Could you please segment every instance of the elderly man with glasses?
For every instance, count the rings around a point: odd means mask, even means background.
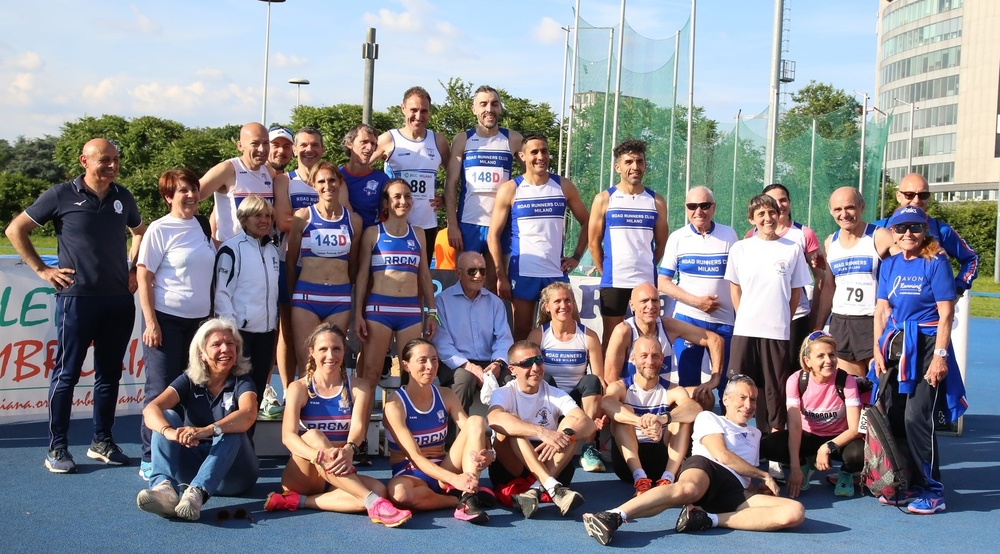
[[[461,400],[464,410],[468,413],[482,387],[486,374],[492,374],[501,385],[511,378],[505,360],[507,352],[513,342],[505,306],[500,298],[484,288],[486,277],[486,261],[480,253],[468,251],[458,256],[456,272],[459,281],[436,295],[436,305],[441,323],[433,341],[438,351],[440,361],[439,378],[443,386],[450,387]]]
[[[715,333],[722,337],[725,344],[724,367],[728,367],[735,315],[728,282],[724,279],[730,247],[738,241],[734,228],[714,222],[716,204],[712,190],[699,185],[687,192],[685,208],[689,225],[677,230],[669,237],[659,270],[658,290],[676,301],[673,318]],[[720,375],[712,375],[706,349],[679,336],[673,346],[681,386],[701,386],[707,391],[717,388],[720,399],[726,384]]]
[[[582,495],[568,488],[576,467],[571,462],[576,450],[576,439],[587,445],[592,442],[597,432],[595,424],[567,393],[546,382],[543,357],[540,346],[525,340],[514,343],[508,352],[509,365],[515,379],[493,393],[488,414],[488,422],[497,435],[495,443],[496,460],[488,470],[495,489],[511,490],[512,482],[518,479],[529,485],[523,492],[511,495],[511,499],[527,519],[532,517],[543,500],[543,495],[547,495],[564,516],[584,503]]]

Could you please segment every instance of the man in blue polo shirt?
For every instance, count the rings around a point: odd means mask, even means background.
[[[74,392],[88,348],[93,342],[95,371],[94,400],[94,435],[87,456],[111,465],[126,465],[131,461],[114,442],[112,434],[124,356],[133,327],[135,312],[133,294],[137,287],[135,263],[145,227],[133,197],[127,189],[114,182],[119,170],[119,155],[116,147],[107,140],[98,138],[85,143],[79,160],[86,172],[71,181],[53,186],[10,223],[5,233],[25,263],[56,289],[57,357],[50,377],[49,400],[49,450],[44,464],[52,473],[73,473],[77,468],[68,449],[68,433]],[[53,220],[57,238],[59,267],[46,267],[29,239],[30,231]],[[128,252],[125,227],[131,231],[134,240]]]

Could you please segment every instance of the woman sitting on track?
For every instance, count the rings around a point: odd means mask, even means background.
[[[595,423],[599,431],[608,421],[600,410],[600,404],[606,385],[604,381],[604,363],[600,339],[596,333],[577,321],[578,312],[570,283],[554,282],[541,291],[540,302],[539,325],[529,333],[528,340],[540,346],[544,360],[546,377],[549,382],[570,395],[573,399]],[[605,471],[596,443],[585,446],[581,458],[581,465],[586,472]]]
[[[259,461],[246,431],[256,422],[257,402],[249,360],[243,356],[243,341],[234,324],[228,320],[215,318],[202,323],[189,346],[189,368],[142,410],[145,426],[157,430],[152,436],[152,469],[148,487],[137,495],[139,509],[165,517],[178,517],[193,521],[199,520],[202,505],[212,495],[234,496],[245,492],[256,483],[259,471]],[[189,483],[179,499],[176,489],[183,483]],[[183,419],[174,409],[179,406],[183,409]]]
[[[831,460],[843,461],[834,493],[838,496],[854,496],[853,474],[861,470],[864,463],[864,444],[858,431],[861,412],[861,404],[856,378],[837,368],[836,343],[831,336],[822,331],[815,331],[802,342],[799,356],[803,369],[793,373],[786,382],[786,405],[788,413],[788,429],[773,433],[761,440],[761,457],[792,466],[787,481],[789,497],[796,498],[800,491],[808,489],[813,468],[824,472],[831,468]]]
[[[360,512],[366,509],[371,521],[395,528],[411,518],[411,512],[398,509],[385,498],[386,490],[382,483],[370,477],[357,475],[352,463],[365,429],[364,413],[354,407],[362,405],[370,393],[364,382],[352,383],[343,366],[345,343],[344,332],[334,325],[324,322],[307,339],[306,375],[291,384],[286,394],[286,406],[282,422],[282,441],[292,454],[281,478],[283,493],[269,493],[264,505],[267,511],[307,508],[341,512]]]
[[[483,508],[496,504],[491,490],[479,487],[479,475],[494,460],[495,455],[488,447],[486,420],[479,416],[467,416],[456,394],[449,389],[432,385],[438,370],[438,358],[435,346],[425,339],[418,338],[407,342],[400,355],[402,367],[410,376],[409,383],[392,395],[384,409],[387,436],[393,476],[388,487],[393,500],[400,505],[417,510],[431,510],[455,507],[454,517],[460,520],[480,524],[490,520]],[[459,430],[450,451],[444,450],[449,416],[455,421]]]

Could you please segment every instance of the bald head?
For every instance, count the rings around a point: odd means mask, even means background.
[[[863,232],[866,223],[862,219],[865,203],[863,197],[855,187],[845,186],[835,190],[829,199],[829,208],[831,215],[841,229],[849,232],[856,229],[858,233]]]
[[[924,177],[918,173],[910,173],[901,180],[898,187],[896,195],[897,200],[901,206],[913,206],[926,210],[930,196],[928,183]]]
[[[702,202],[706,201],[711,202],[715,202],[714,195],[710,189],[704,186],[695,186],[688,191],[686,198],[686,202]]]
[[[117,148],[109,141],[103,138],[96,138],[87,142],[83,147],[79,161],[85,172],[85,180],[90,187],[101,188],[108,187],[118,175],[120,162]]]
[[[632,292],[630,299],[630,305],[637,319],[647,323],[653,322],[656,318],[660,317],[660,312],[661,308],[659,291],[652,285],[648,283],[644,283],[635,287]]]
[[[267,129],[260,123],[253,122],[245,124],[241,129],[239,142],[236,145],[242,154],[241,159],[248,168],[252,170],[257,170],[267,161],[270,149],[270,144]]]

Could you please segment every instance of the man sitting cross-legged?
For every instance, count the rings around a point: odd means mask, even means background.
[[[496,460],[489,468],[489,475],[496,491],[518,478],[535,479],[528,490],[511,498],[527,519],[537,510],[543,492],[548,494],[564,516],[585,502],[580,494],[568,488],[575,467],[571,462],[576,450],[576,439],[588,444],[593,441],[597,431],[594,423],[567,393],[545,382],[543,358],[540,347],[529,341],[514,342],[508,353],[509,367],[516,379],[492,393],[487,423],[498,433],[495,444]]]
[[[804,521],[805,509],[798,501],[778,497],[779,486],[767,472],[758,468],[760,431],[746,424],[755,414],[758,390],[752,379],[738,374],[729,380],[723,396],[726,413],[725,418],[707,410],[699,413],[694,422],[692,456],[683,462],[678,480],[675,484],[659,487],[634,498],[613,510],[583,515],[586,532],[603,545],[607,545],[626,518],[650,517],[676,505],[682,507],[675,529],[679,532],[703,530],[718,526],[741,530],[770,531],[796,527]],[[755,488],[751,486],[751,478],[763,479],[763,484]]]
[[[659,342],[655,336],[645,335],[637,338],[633,343],[630,361],[636,367],[634,375],[610,384],[600,406],[612,421],[611,428],[616,443],[611,456],[615,472],[621,480],[633,482],[637,496],[651,489],[654,484],[649,474],[657,478],[656,486],[672,484],[690,443],[692,422],[703,407],[691,399],[684,387],[672,387],[659,374],[663,356]]]

